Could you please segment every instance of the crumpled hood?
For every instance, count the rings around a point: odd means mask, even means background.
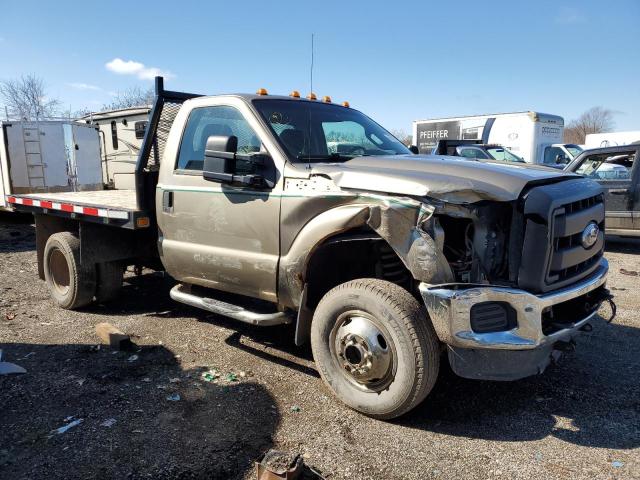
[[[434,198],[457,203],[470,203],[482,200],[509,201],[517,199],[528,182],[562,178],[580,178],[579,176],[539,166],[530,165],[525,166],[503,162],[486,162],[463,159],[459,157],[424,155],[401,155],[399,156],[384,156],[356,157],[345,162],[333,163],[312,164],[311,173],[329,176],[341,188],[362,190]]]

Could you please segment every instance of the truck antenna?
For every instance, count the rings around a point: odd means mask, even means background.
[[[311,52],[310,75],[310,92],[309,96],[311,97],[313,93],[313,78],[314,56],[314,33],[311,33]],[[310,171],[311,167],[310,162],[310,150],[311,128],[311,113],[309,109],[308,116],[308,131],[307,144],[308,144],[307,148],[308,158],[307,167]]]

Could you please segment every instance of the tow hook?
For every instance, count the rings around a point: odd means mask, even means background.
[[[610,292],[608,289],[604,289],[602,294],[600,303],[598,305],[598,310],[602,305],[603,303],[607,302],[611,309],[611,314],[609,318],[604,320],[608,323],[611,323],[614,319],[617,313],[617,306],[613,300],[614,296]]]
[[[570,341],[557,341],[553,346],[555,350],[558,350],[564,353],[570,353],[575,351],[575,349],[576,343],[572,340],[568,340]]]

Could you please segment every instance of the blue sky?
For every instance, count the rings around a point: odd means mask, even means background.
[[[640,0],[581,1],[468,1],[444,2],[414,1],[380,2],[376,1],[268,2],[210,2],[172,1],[138,2],[131,1],[77,2],[57,1],[3,2],[0,11],[0,79],[10,79],[30,72],[45,78],[50,96],[57,97],[74,110],[84,107],[95,109],[110,101],[112,93],[135,85],[147,88],[155,71],[169,72],[168,88],[203,93],[253,92],[263,86],[272,93],[287,94],[293,89],[309,92],[310,34],[315,33],[314,89],[318,95],[331,95],[334,101],[346,100],[388,128],[409,131],[413,119],[526,110],[534,110],[561,115],[568,121],[592,106],[600,105],[615,111],[616,130],[640,130]]]

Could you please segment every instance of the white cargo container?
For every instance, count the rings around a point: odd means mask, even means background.
[[[614,132],[594,134],[590,134],[586,135],[585,144],[585,149],[602,148],[606,147],[623,146],[640,142],[640,131],[626,131],[622,132]]]
[[[16,121],[0,122],[0,209],[11,210],[6,201],[6,196],[14,194],[92,190],[103,188],[99,133],[94,126],[74,122],[56,121],[40,121],[36,122]]]
[[[98,126],[101,134],[103,161],[103,176],[109,187],[117,189],[135,189],[135,167],[139,152],[144,136],[151,107],[133,107],[124,109],[113,110],[95,113],[82,117],[81,121]]]
[[[530,111],[520,112],[457,117],[413,121],[413,144],[417,146],[421,153],[431,153],[438,140],[480,140],[484,143],[501,145],[530,163],[539,163],[556,164],[557,148],[563,140],[564,119],[560,116]]]

